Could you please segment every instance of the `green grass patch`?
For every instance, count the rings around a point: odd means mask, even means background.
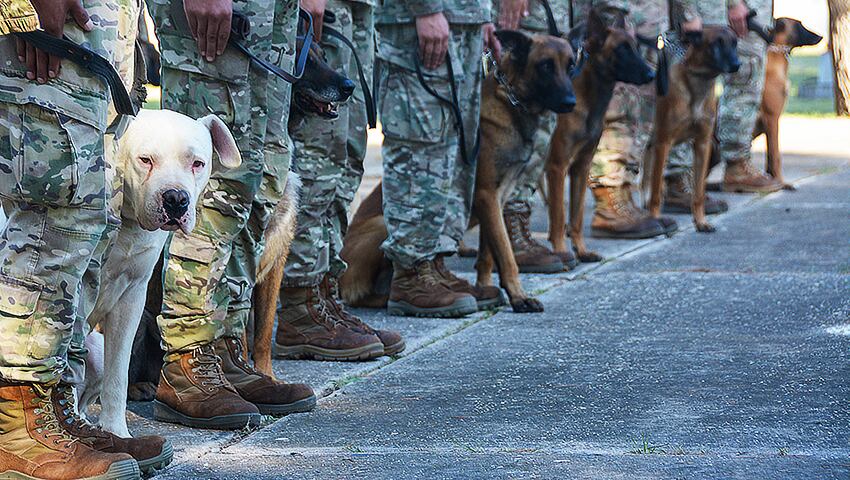
[[[789,67],[789,82],[790,86],[788,103],[786,109],[786,114],[811,117],[835,117],[833,98],[802,98],[798,96],[800,85],[804,82],[814,80],[818,78],[821,57],[817,55],[806,55],[796,54],[791,56]]]

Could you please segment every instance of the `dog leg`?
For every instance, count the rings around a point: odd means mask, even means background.
[[[595,252],[588,250],[584,241],[583,232],[584,211],[588,177],[593,155],[595,151],[596,142],[591,142],[592,148],[585,147],[579,152],[570,171],[570,237],[578,258],[582,263],[594,263],[602,261],[602,256]]]
[[[663,140],[656,138],[653,144],[653,160],[650,185],[651,191],[649,206],[650,213],[655,219],[660,218],[664,184],[664,172],[668,158],[673,146],[672,142],[665,139]]]
[[[529,298],[523,289],[519,277],[519,270],[514,257],[506,227],[502,214],[502,209],[499,203],[497,192],[491,190],[487,191],[478,190],[475,194],[476,213],[481,223],[482,234],[488,239],[488,246],[494,256],[499,269],[500,284],[508,293],[513,310],[518,313],[538,312],[543,311],[543,304],[535,299]]]
[[[554,152],[551,153],[546,168],[546,181],[549,193],[548,194],[549,202],[548,206],[549,220],[549,240],[552,245],[555,252],[567,252],[566,233],[566,219],[564,197],[565,199],[565,179],[567,172],[566,166],[558,160],[553,159]]]
[[[268,273],[261,283],[256,285],[254,291],[254,314],[255,318],[254,347],[252,354],[255,370],[275,378],[272,367],[271,356],[272,333],[280,287],[284,274],[285,261],[279,261]]]
[[[93,331],[86,336],[85,345],[88,352],[86,359],[85,370],[85,378],[83,384],[75,389],[79,413],[86,419],[88,407],[94,403],[98,398],[102,391],[104,364],[104,339],[102,334],[97,331]]]
[[[493,286],[492,274],[495,266],[495,262],[492,249],[489,244],[484,229],[480,227],[479,232],[479,241],[478,254],[475,266],[477,273],[477,278],[476,283],[480,286]]]
[[[779,182],[783,184],[783,189],[792,191],[797,189],[793,185],[785,182],[782,170],[782,156],[779,144],[779,119],[771,115],[766,121],[767,159],[767,165],[766,172]]]
[[[693,185],[692,204],[693,218],[697,231],[705,233],[710,233],[716,230],[706,219],[705,208],[705,201],[708,166],[710,159],[711,135],[706,133],[712,130],[707,129],[694,139],[693,148],[694,152],[693,175]]]

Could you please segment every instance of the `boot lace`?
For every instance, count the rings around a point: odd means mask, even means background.
[[[435,286],[443,286],[443,277],[435,268],[433,262],[421,262],[416,268],[419,282],[420,281],[426,286],[430,287]]]
[[[322,297],[325,301],[335,312],[346,326],[364,329],[371,333],[373,330],[358,317],[345,310],[345,306],[338,299],[340,298],[338,284],[336,279],[328,275],[325,280],[325,290]]]
[[[510,231],[510,236],[514,244],[518,251],[540,252],[547,249],[542,244],[533,239],[530,227],[530,214],[526,212],[506,214],[507,225]]]
[[[221,360],[209,346],[197,348],[192,351],[192,359],[188,360],[192,366],[191,370],[201,387],[206,387],[209,392],[213,392],[215,389],[225,387],[229,385],[225,378],[221,365]]]
[[[42,435],[45,440],[52,440],[54,445],[67,447],[79,440],[63,429],[58,418],[51,398],[50,391],[37,385],[33,385],[32,389],[36,390],[37,395],[31,400],[35,407],[33,411],[35,415],[36,432]]]

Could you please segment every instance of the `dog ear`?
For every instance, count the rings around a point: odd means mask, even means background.
[[[566,38],[569,42],[574,52],[578,52],[579,49],[582,45],[587,35],[587,25],[585,22],[581,22],[569,31]]]
[[[500,30],[495,33],[505,52],[510,52],[513,61],[522,67],[526,64],[531,48],[533,42],[532,38],[523,32],[512,30]]]
[[[594,45],[600,48],[604,43],[608,33],[608,27],[603,18],[599,15],[595,9],[591,9],[588,20],[586,34],[589,45]]]
[[[209,130],[211,136],[213,147],[219,158],[221,165],[229,169],[238,167],[242,161],[241,155],[232,134],[226,124],[216,115],[211,114],[197,120]]]
[[[703,42],[703,31],[689,31],[683,33],[683,42],[686,44],[697,46],[701,45]]]

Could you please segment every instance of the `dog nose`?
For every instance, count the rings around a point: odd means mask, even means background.
[[[730,63],[730,68],[728,73],[737,73],[740,69],[742,65],[740,61],[737,59]]]
[[[163,208],[168,217],[172,219],[177,219],[183,216],[188,211],[188,207],[190,203],[190,199],[188,193],[182,190],[172,189],[162,192],[162,202]]]
[[[350,97],[353,93],[356,87],[355,83],[351,80],[346,78],[342,83],[340,87],[341,92],[347,97]]]

